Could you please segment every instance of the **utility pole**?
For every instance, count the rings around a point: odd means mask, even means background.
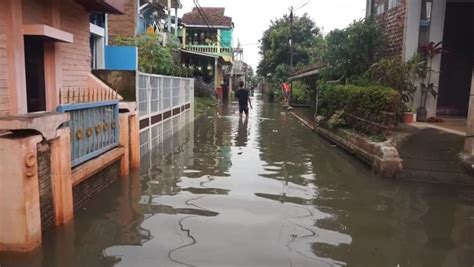
[[[171,18],[172,14],[171,7],[171,0],[168,0],[167,2],[168,18],[168,23],[167,27],[168,33],[172,34],[171,33]]]
[[[293,23],[294,17],[293,10],[293,6],[291,6],[290,13],[290,34],[289,38],[290,54],[290,71],[292,74],[293,70],[293,64],[294,66],[293,58],[294,54],[293,47]],[[291,80],[290,83],[290,89],[288,99],[288,107],[291,108],[290,103],[291,103],[293,86],[292,87],[293,84]]]
[[[293,6],[291,7],[290,16],[290,35],[289,39],[290,53],[290,64],[291,70],[293,67],[293,22],[294,18],[293,13]]]

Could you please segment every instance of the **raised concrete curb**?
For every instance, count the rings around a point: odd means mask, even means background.
[[[310,122],[293,112],[288,112],[293,116],[310,129],[316,132],[323,137],[327,139],[341,148],[352,154],[366,163],[371,166],[374,171],[385,178],[393,178],[402,170],[402,161],[396,148],[388,141],[381,143],[373,142],[357,134],[344,130],[337,130],[337,132],[330,131]]]

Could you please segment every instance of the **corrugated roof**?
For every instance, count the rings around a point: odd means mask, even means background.
[[[219,7],[203,7],[202,9],[207,16],[209,20],[210,26],[217,26],[232,27],[232,18],[225,15],[225,8]],[[199,10],[195,7],[192,11],[187,13],[183,15],[182,21],[184,25],[208,26],[205,20],[199,12]]]

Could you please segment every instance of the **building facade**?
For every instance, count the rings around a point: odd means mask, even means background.
[[[382,27],[388,42],[387,46],[381,49],[381,56],[399,55],[403,60],[408,61],[417,54],[421,46],[430,42],[437,43],[442,42],[442,46],[447,52],[433,58],[432,63],[433,70],[431,80],[434,84],[437,91],[437,97],[428,96],[426,105],[428,113],[428,118],[440,116],[455,116],[467,119],[466,153],[472,155],[472,147],[471,136],[474,129],[474,103],[472,96],[474,89],[474,33],[474,1],[453,0],[367,0],[367,16],[374,16]],[[419,89],[415,94],[414,105],[415,110],[420,106],[421,98],[421,93]]]
[[[137,168],[139,163],[138,124],[134,103],[119,103],[121,96],[91,73],[92,69],[103,68],[106,24],[105,14],[123,14],[125,3],[121,0],[2,0],[0,4],[0,152],[0,214],[0,251],[31,251],[41,243],[41,231],[49,226],[65,224],[72,219],[77,208],[120,176],[127,175],[130,167]],[[112,175],[101,175],[103,171]]]
[[[232,47],[233,39],[233,31],[234,25],[231,17],[225,16],[225,8],[204,7],[199,9],[196,7],[190,12],[183,15],[182,20],[183,28],[179,35],[182,45],[182,63],[193,72],[193,76],[201,78],[207,83],[213,84],[218,97],[223,100],[228,98],[231,92],[230,77],[231,68],[233,60],[233,51]]]

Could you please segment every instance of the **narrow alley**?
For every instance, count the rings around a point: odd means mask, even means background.
[[[142,159],[141,171],[124,180],[116,183],[102,194],[92,199],[77,215],[74,223],[46,232],[41,249],[27,256],[23,255],[0,254],[1,267],[21,266],[283,266],[473,266],[474,260],[472,224],[474,220],[474,195],[472,189],[445,185],[421,184],[379,179],[366,166],[311,132],[281,109],[277,104],[264,103],[257,92],[253,99],[254,107],[248,119],[238,117],[236,105],[210,112],[172,135],[169,147],[159,146]]]

